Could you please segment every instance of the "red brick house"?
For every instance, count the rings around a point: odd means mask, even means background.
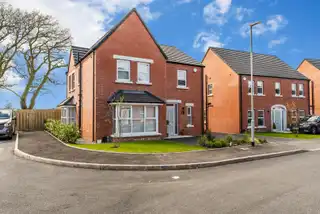
[[[79,126],[83,139],[90,142],[95,142],[106,137],[111,137],[113,141],[120,140],[150,139],[189,135],[194,136],[201,135],[203,131],[203,65],[173,46],[159,45],[150,32],[136,10],[132,9],[125,17],[90,48],[77,47],[73,46],[71,50],[69,66],[67,74],[67,99],[60,104],[63,110],[62,121],[67,123],[74,122]]]
[[[297,70],[309,78],[311,82],[310,83],[310,114],[320,115],[320,59],[304,59],[298,67]]]
[[[308,101],[309,97],[309,80],[305,76],[293,69],[274,55],[258,54],[254,53],[254,73],[253,84],[251,84],[250,77],[250,56],[249,52],[239,51],[220,48],[209,48],[202,62],[204,64],[205,82],[207,88],[205,96],[207,113],[207,126],[212,132],[227,133],[240,133],[246,130],[250,127],[252,117],[250,101],[250,95],[254,92],[254,104],[255,126],[260,131],[286,131],[290,124],[295,122],[299,118],[309,113],[309,105]]]

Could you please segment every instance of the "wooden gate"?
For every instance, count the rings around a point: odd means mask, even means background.
[[[44,123],[46,119],[51,119],[60,120],[61,118],[61,109],[51,109],[47,110],[18,110],[16,113],[16,121],[17,125],[16,126],[17,130],[22,131],[33,131],[44,130]]]

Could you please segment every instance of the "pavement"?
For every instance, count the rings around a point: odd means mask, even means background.
[[[214,163],[232,159],[243,158],[254,156],[258,156],[290,151],[296,151],[297,147],[292,145],[275,143],[259,145],[253,148],[249,145],[213,150],[182,153],[152,154],[136,154],[114,153],[87,151],[68,147],[61,143],[45,132],[27,132],[19,135],[19,150],[27,154],[38,157],[53,159],[61,161],[68,161],[84,163],[117,165],[119,169],[125,169],[120,165],[134,165],[135,168],[130,167],[127,169],[139,170],[172,169],[183,169],[213,166],[207,164],[214,162]],[[162,166],[145,168],[146,165]],[[71,165],[74,167],[79,167],[79,165]],[[96,168],[101,169],[100,164]],[[35,159],[28,156],[29,159]],[[139,165],[139,169],[135,167]],[[93,167],[85,167],[89,169]],[[105,169],[111,169],[110,167]]]
[[[192,170],[172,171],[102,171],[61,167],[29,161],[17,157],[12,154],[14,143],[10,141],[0,141],[0,213],[65,213],[76,214],[80,213],[135,214],[195,214],[227,213],[232,214],[260,214],[278,213],[285,214],[308,213],[319,213],[320,209],[320,166],[320,152],[312,152],[289,156],[217,167]]]

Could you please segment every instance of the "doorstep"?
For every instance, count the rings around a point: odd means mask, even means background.
[[[176,135],[174,136],[170,136],[163,138],[166,140],[175,139],[190,138],[195,137],[191,135]]]

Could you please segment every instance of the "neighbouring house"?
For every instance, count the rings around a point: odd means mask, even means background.
[[[313,114],[320,115],[320,59],[304,59],[298,67],[297,70],[303,74],[310,79],[310,107],[310,112],[313,116]]]
[[[202,62],[204,66],[206,92],[205,96],[207,113],[207,126],[212,132],[225,133],[240,133],[246,131],[251,125],[251,120],[254,115],[255,123],[255,128],[259,131],[285,131],[300,118],[309,113],[309,106],[308,102],[309,96],[309,81],[307,77],[293,69],[284,62],[274,55],[260,54],[254,53],[254,73],[253,84],[250,80],[250,56],[249,52],[219,48],[209,48]],[[254,114],[251,111],[251,105],[250,96],[252,92],[254,95]]]
[[[133,9],[125,17],[90,48],[72,46],[70,56],[69,68],[67,74],[67,98],[59,105],[62,109],[62,121],[66,123],[75,123],[79,126],[83,140],[91,142],[96,142],[101,139],[110,139],[114,141],[145,139],[158,139],[167,137],[196,136],[203,134],[203,65],[174,46],[159,45],[146,26],[137,11]]]

